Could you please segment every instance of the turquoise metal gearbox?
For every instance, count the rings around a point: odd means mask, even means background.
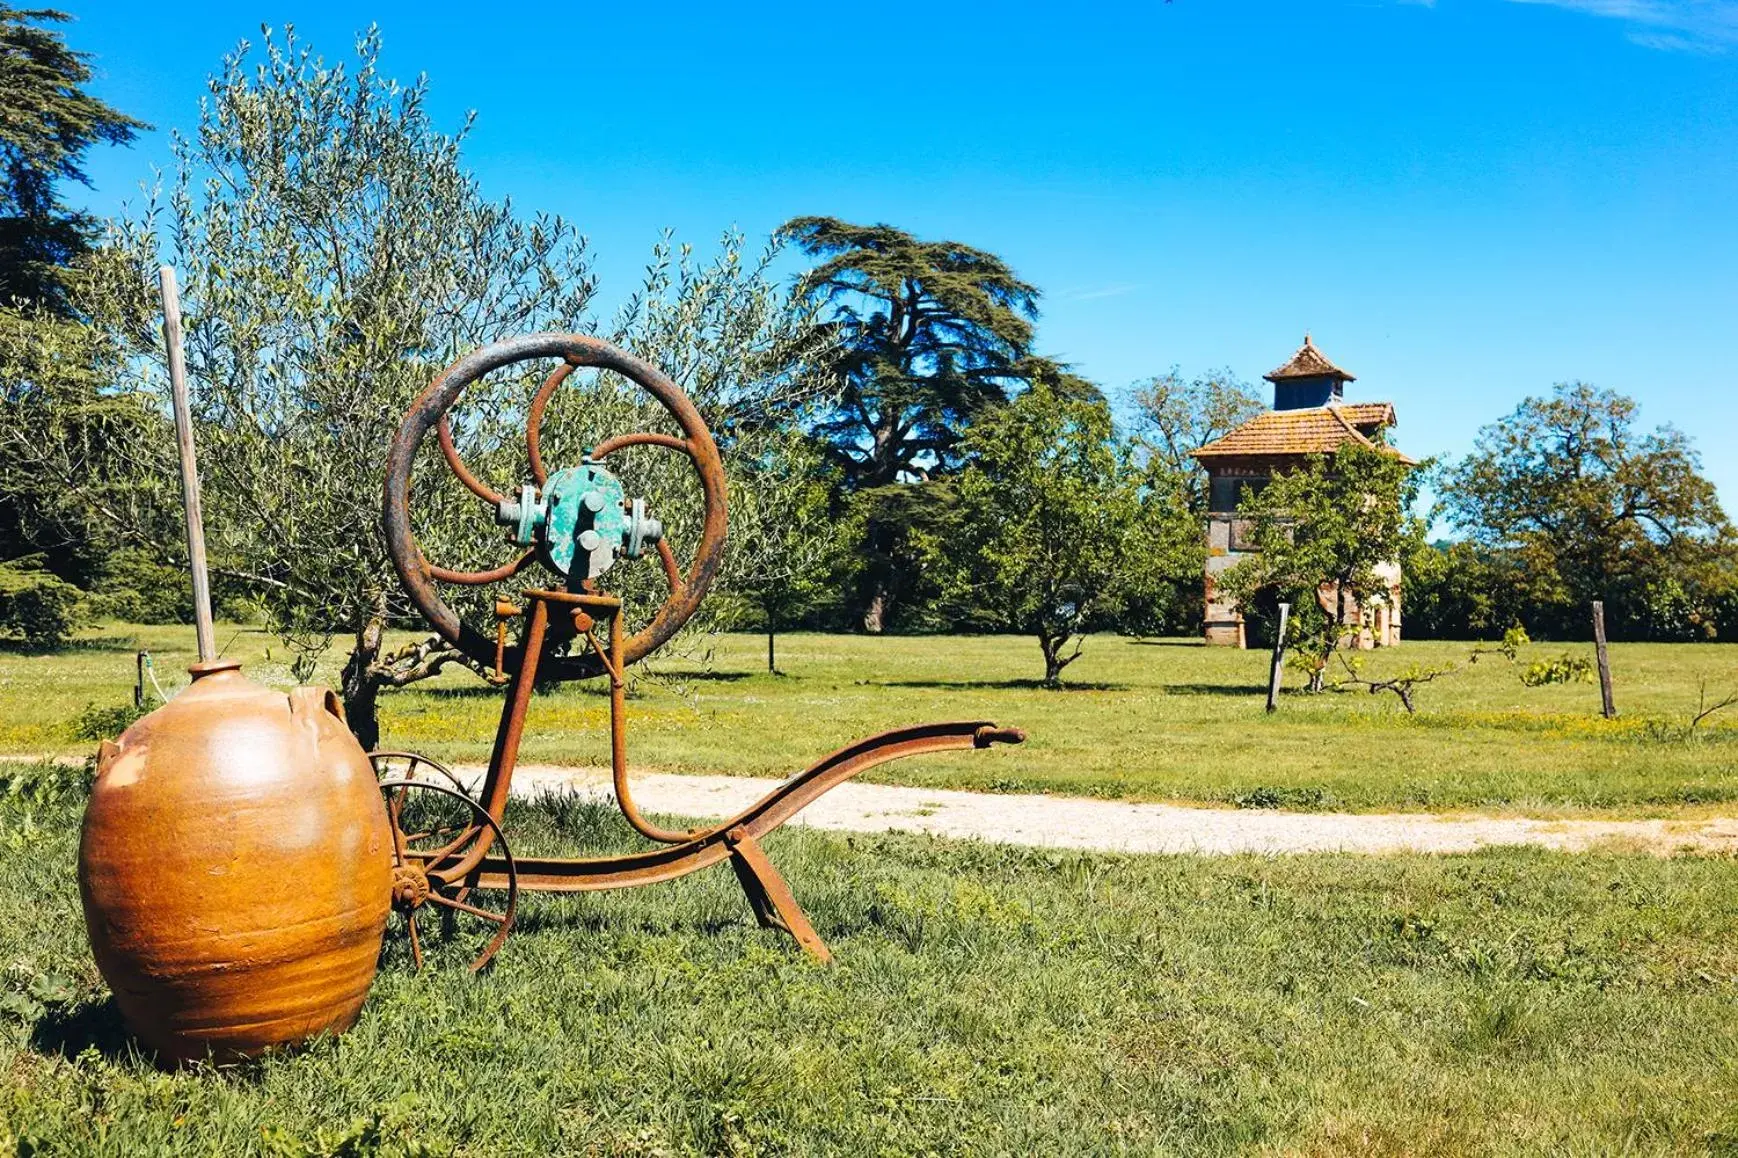
[[[572,579],[594,578],[612,565],[616,552],[624,547],[627,532],[626,497],[621,482],[600,465],[586,461],[579,466],[560,470],[549,476],[543,490],[546,515],[541,538],[545,557],[554,569]]]
[[[636,559],[654,547],[662,536],[661,522],[646,515],[643,500],[628,501],[622,483],[599,463],[588,459],[579,466],[561,469],[549,476],[540,494],[530,485],[523,486],[518,500],[505,500],[497,507],[496,522],[513,529],[513,538],[522,545],[537,544],[547,564],[573,582],[596,578],[613,564],[618,555]]]

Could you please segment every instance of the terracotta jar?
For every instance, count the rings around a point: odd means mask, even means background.
[[[96,960],[131,1031],[166,1063],[203,1059],[230,1060],[350,1027],[356,1019],[375,973],[390,904],[391,862],[389,825],[370,762],[345,725],[336,696],[324,688],[298,687],[286,695],[249,681],[232,661],[195,665],[192,686],[103,746],[83,828],[78,869],[87,927]]]

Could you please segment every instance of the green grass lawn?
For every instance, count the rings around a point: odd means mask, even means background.
[[[780,935],[755,928],[727,869],[633,892],[523,901],[523,922],[489,976],[406,971],[402,948],[391,948],[360,1024],[346,1037],[228,1071],[159,1072],[130,1051],[88,955],[73,877],[80,795],[46,803],[15,791],[0,801],[0,1153],[42,1155],[432,1155],[486,1158],[535,1154],[1738,1153],[1738,864],[1728,859],[1505,851],[1466,856],[1230,858],[1067,855],[915,837],[782,832],[768,846],[839,959],[831,969],[810,964]],[[514,804],[508,827],[525,847],[600,852],[629,844],[610,810],[573,804]]]
[[[1311,808],[1386,809],[1482,808],[1551,814],[1584,811],[1661,814],[1719,811],[1738,796],[1738,707],[1683,735],[1704,680],[1711,699],[1738,688],[1738,645],[1632,644],[1612,648],[1620,720],[1602,721],[1594,684],[1524,688],[1517,667],[1494,655],[1466,667],[1467,644],[1413,643],[1369,656],[1371,671],[1458,660],[1463,670],[1419,690],[1420,713],[1408,717],[1393,696],[1288,694],[1272,718],[1262,711],[1267,657],[1179,640],[1091,639],[1060,693],[1033,686],[1041,669],[1035,643],[1015,637],[881,637],[799,634],[780,639],[781,677],[765,673],[763,638],[729,635],[712,642],[710,656],[660,661],[658,679],[642,681],[632,707],[631,757],[636,765],[691,772],[786,776],[853,738],[901,724],[947,718],[986,718],[1027,728],[1031,742],[1019,749],[931,758],[885,767],[868,778],[916,785]],[[0,653],[0,753],[83,753],[91,742],[74,739],[68,721],[83,705],[121,705],[130,698],[135,646],[153,650],[163,680],[182,679],[192,641],[187,629],[109,626],[58,657]],[[466,672],[452,673],[383,700],[384,741],[452,760],[486,761],[502,697]],[[607,700],[598,687],[567,686],[535,703],[521,757],[527,761],[601,765],[607,761]],[[257,679],[288,683],[282,648],[263,633],[227,628],[219,636]],[[1524,650],[1522,664],[1565,649],[1541,643]],[[317,677],[333,683],[341,648]]]

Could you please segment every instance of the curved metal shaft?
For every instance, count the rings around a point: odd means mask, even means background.
[[[513,865],[521,889],[562,892],[592,891],[650,884],[673,879],[730,858],[733,841],[745,836],[757,840],[776,830],[814,800],[842,782],[883,763],[920,754],[985,748],[998,743],[1021,743],[1024,733],[983,720],[927,724],[894,730],[846,746],[786,782],[736,816],[712,826],[679,845],[633,854],[599,858],[517,857]],[[510,869],[499,857],[485,857],[475,879],[480,887],[499,887]]]
[[[986,721],[964,721],[919,725],[877,735],[842,748],[790,780],[735,817],[709,828],[681,831],[665,829],[644,818],[633,801],[627,777],[625,659],[620,601],[611,596],[529,590],[527,624],[522,644],[523,661],[512,677],[487,775],[481,790],[481,808],[498,825],[503,819],[540,660],[549,638],[551,603],[611,615],[611,645],[597,656],[611,679],[612,784],[623,815],[637,832],[668,847],[635,854],[601,858],[528,858],[515,863],[503,856],[489,856],[495,833],[484,828],[462,858],[429,874],[444,883],[463,880],[473,887],[500,888],[512,877],[523,888],[547,891],[588,891],[652,883],[677,877],[731,857],[739,845],[761,839],[833,787],[879,764],[913,755],[1023,742],[1024,733]]]

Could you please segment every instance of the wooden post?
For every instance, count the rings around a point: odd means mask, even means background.
[[[1281,685],[1286,634],[1291,604],[1282,602],[1279,606],[1279,621],[1272,656],[1269,687],[1266,706],[1266,711],[1271,713],[1277,710],[1278,697]]]
[[[200,662],[209,662],[217,658],[214,635],[198,476],[182,342],[182,322],[174,271],[167,265],[160,267],[160,291],[164,313],[163,332],[166,346],[181,471],[186,528],[193,593],[196,633]]]
[[[1614,704],[1603,610],[1603,601],[1592,601],[1592,618],[1598,673],[1602,699],[1602,715],[1608,719],[1615,718],[1617,713]]]
[[[145,669],[147,653],[143,650],[136,652],[136,680],[134,692],[134,705],[136,709],[143,709],[145,702]]]

